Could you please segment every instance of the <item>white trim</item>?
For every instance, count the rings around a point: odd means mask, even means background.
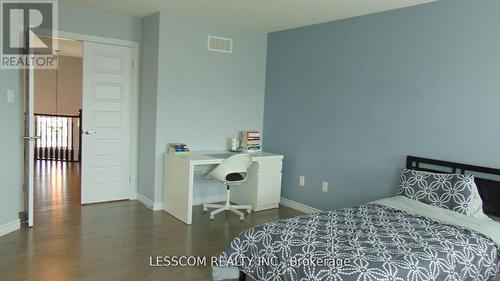
[[[207,203],[207,204],[214,203],[222,202],[226,200],[226,195],[225,193],[223,194],[218,194],[205,196],[197,197],[193,198],[193,206],[200,205]]]
[[[307,205],[297,202],[281,197],[281,201],[280,204],[287,207],[300,211],[304,213],[309,214],[317,212],[319,212],[322,210],[317,209]]]
[[[136,200],[143,204],[144,205],[148,208],[153,209],[154,204],[152,200],[151,200],[145,196],[139,193],[137,193]]]
[[[201,205],[205,203],[209,204],[214,203],[222,202],[226,200],[226,194],[216,194],[214,195],[202,196],[193,198],[193,206]],[[148,208],[154,211],[158,211],[163,209],[163,202],[161,201],[154,202],[147,197],[139,193],[135,193],[133,200],[137,200]],[[306,213],[311,213],[320,211],[320,210],[283,198],[281,198],[280,204],[300,211]],[[270,205],[260,206],[260,208],[257,208],[253,211],[258,211],[276,208],[279,206],[276,204],[268,204]]]
[[[129,200],[137,200],[138,194],[139,193],[135,192],[131,194]]]
[[[150,199],[143,195],[139,193],[138,192],[135,199],[144,205],[148,208],[154,211],[157,211],[162,210],[163,206],[163,202],[162,201],[154,202]]]
[[[20,220],[19,219],[0,225],[0,237],[17,230],[20,229]]]
[[[110,44],[115,45],[133,47],[138,47],[139,43],[134,41],[130,41],[117,39],[98,36],[90,35],[89,34],[77,33],[62,31],[58,31],[58,37],[62,39],[76,40],[93,42],[98,43]]]
[[[132,49],[133,54],[132,69],[132,80],[130,96],[131,100],[130,123],[131,127],[130,134],[131,138],[130,143],[130,172],[129,189],[131,194],[130,199],[133,200],[137,198],[138,184],[138,161],[139,157],[138,153],[139,149],[139,106],[140,102],[139,93],[139,76],[140,68],[139,70],[140,45],[135,43]]]
[[[163,202],[161,201],[156,201],[158,202],[154,202],[153,207],[153,211],[158,211],[163,210]]]
[[[91,35],[87,34],[58,31],[58,38],[91,42],[107,44],[130,47],[132,50],[132,68],[130,96],[130,127],[130,158],[129,199],[133,200],[137,199],[137,193],[138,183],[137,179],[138,169],[138,132],[139,118],[138,114],[139,110],[139,69],[140,63],[139,59],[140,50],[140,46],[139,42],[116,39]],[[159,202],[155,202],[156,205]]]
[[[223,194],[215,194],[217,195],[212,195],[204,196],[193,198],[193,206],[200,205],[204,203],[215,203],[225,201],[227,195]],[[144,205],[148,208],[153,210],[154,211],[162,210],[163,208],[163,202],[161,201],[154,202],[150,199],[143,195],[139,193],[136,193],[136,200],[143,204]]]
[[[270,204],[263,205],[257,206],[253,206],[253,210],[256,212],[266,210],[279,208],[279,203],[272,203]]]

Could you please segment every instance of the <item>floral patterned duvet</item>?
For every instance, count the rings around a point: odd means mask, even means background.
[[[491,280],[500,270],[500,248],[489,238],[477,232],[456,226],[446,224],[389,207],[371,203],[356,207],[326,212],[271,222],[248,230],[238,235],[220,255],[220,266],[236,266],[242,271],[256,280],[418,280]]]

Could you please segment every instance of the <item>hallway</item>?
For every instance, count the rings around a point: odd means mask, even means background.
[[[57,221],[66,220],[76,213],[79,213],[81,208],[80,201],[81,192],[80,171],[80,162],[70,162],[56,161],[36,160],[34,167],[34,213],[35,225],[41,223],[46,223],[50,221]]]

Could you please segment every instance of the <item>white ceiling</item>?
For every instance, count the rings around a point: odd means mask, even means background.
[[[357,16],[388,10],[412,6],[435,1],[436,0],[141,0],[59,0],[63,3],[71,4],[100,11],[124,14],[136,17],[143,17],[158,11],[164,11],[176,14],[190,16],[201,19],[250,28],[265,32],[269,32],[287,29]]]

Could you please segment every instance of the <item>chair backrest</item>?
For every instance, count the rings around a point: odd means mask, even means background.
[[[243,178],[235,182],[241,182],[247,179],[247,171],[252,163],[252,157],[248,154],[236,154],[224,160],[213,170],[206,177],[212,178],[225,183],[229,183],[234,182],[227,179],[226,177],[231,174],[237,173],[242,174]]]

